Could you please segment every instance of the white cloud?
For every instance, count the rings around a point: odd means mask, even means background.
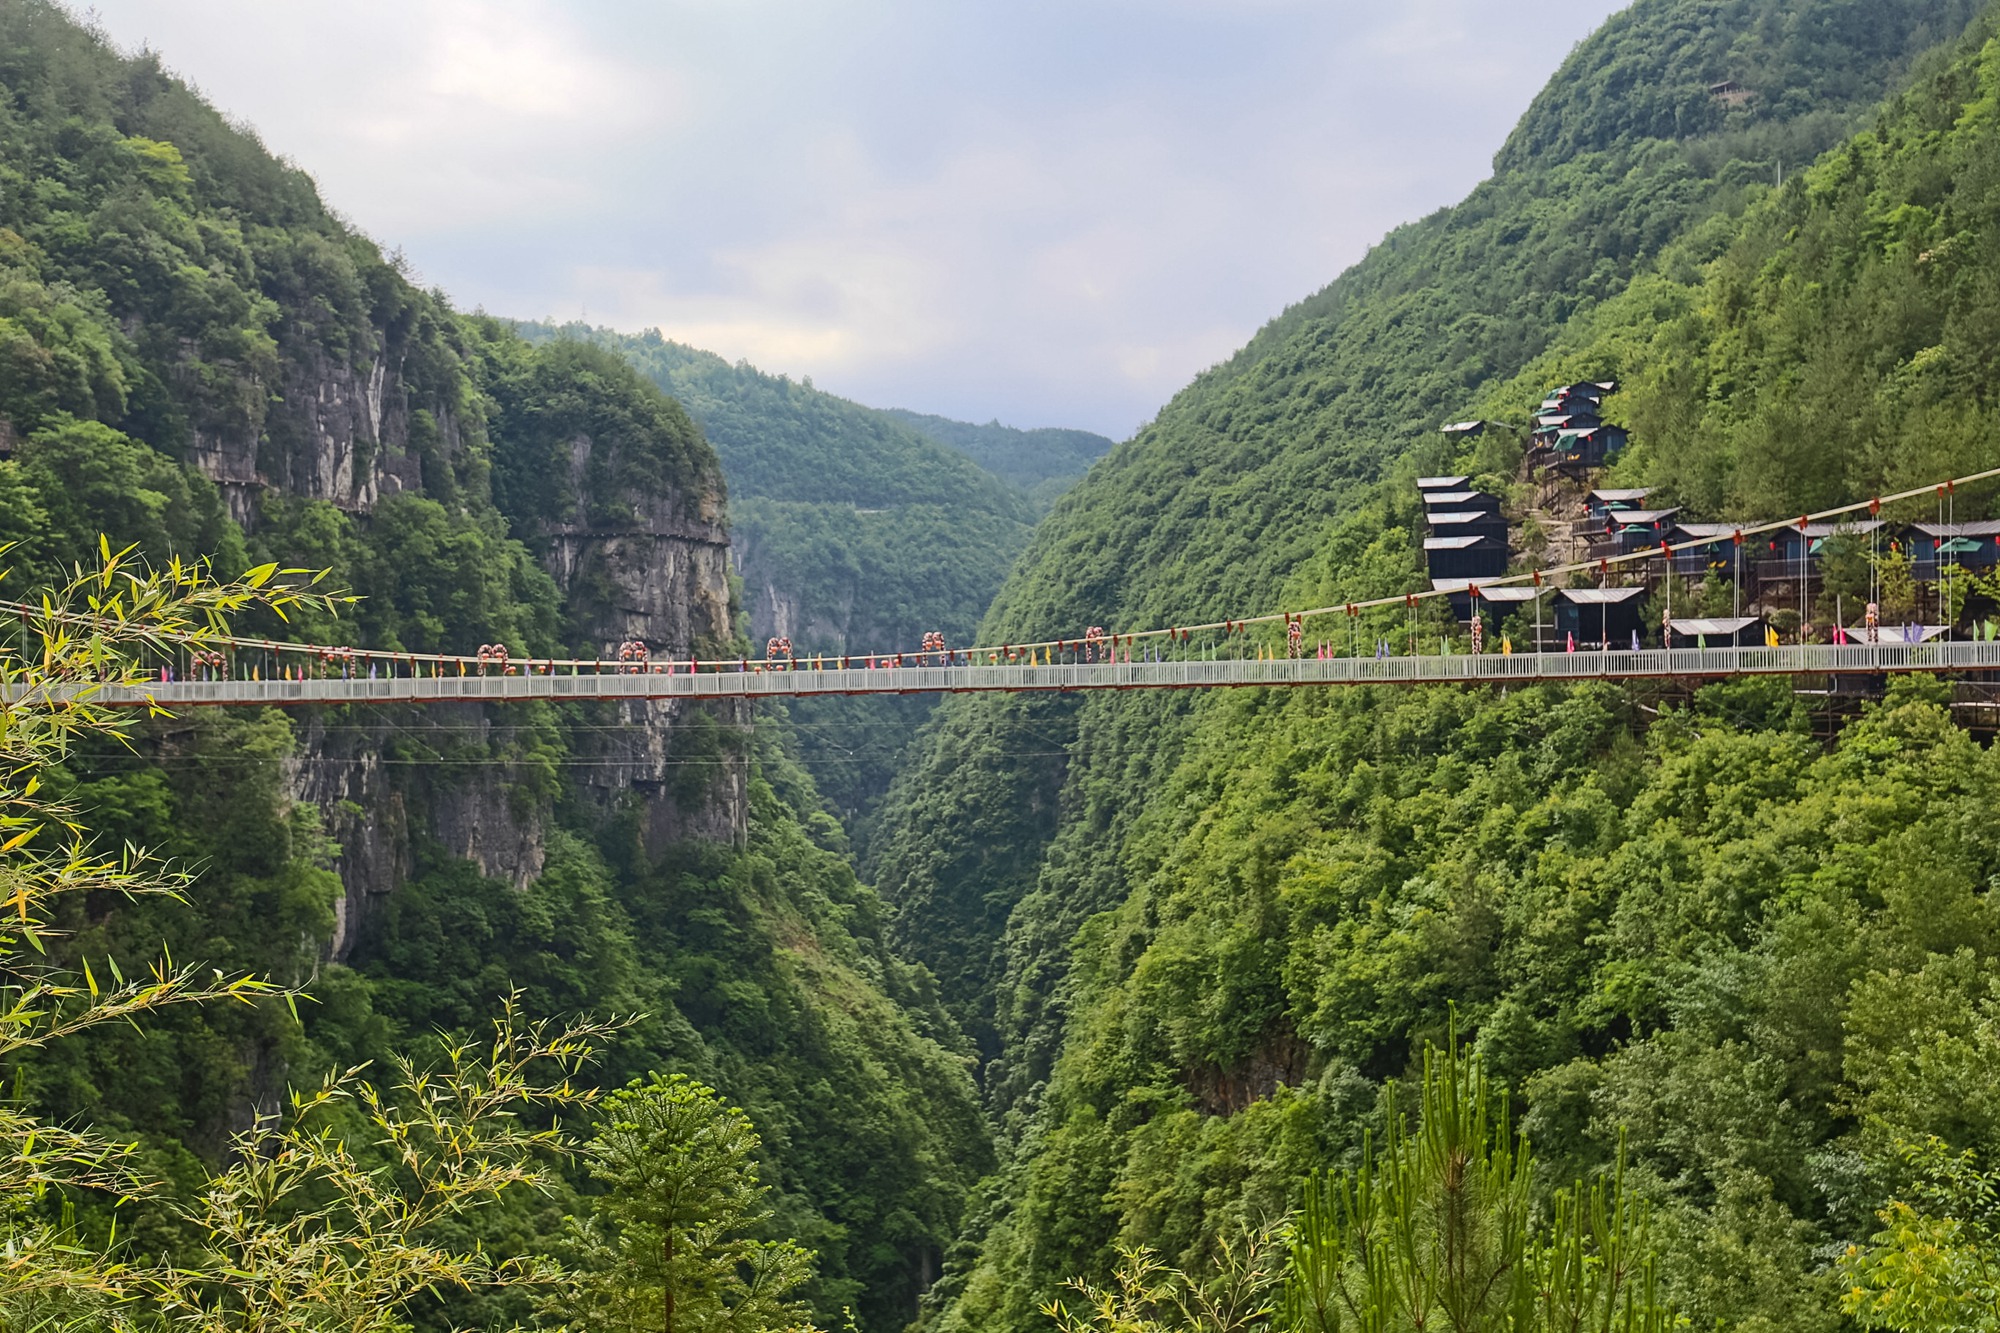
[[[1282,308],[1326,283],[1390,227],[1463,195],[1562,54],[1613,6],[1607,0],[1039,0],[572,0],[363,0],[316,8],[249,0],[96,0],[104,26],[129,45],[143,40],[319,179],[327,199],[470,307],[646,327],[871,401],[1029,424],[1077,423],[1121,435]]]

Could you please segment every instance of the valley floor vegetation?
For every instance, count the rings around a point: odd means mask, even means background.
[[[757,1175],[758,1139],[744,1113],[686,1074],[649,1077],[604,1097],[576,1077],[627,1020],[530,1018],[507,995],[485,1041],[444,1035],[425,1053],[395,1056],[384,1071],[342,1068],[255,1118],[195,1189],[178,1191],[146,1170],[133,1140],[46,1121],[14,1101],[0,1107],[0,1326],[12,1330],[403,1330],[413,1306],[446,1291],[485,1288],[533,1292],[541,1327],[586,1330],[804,1330],[811,1325],[800,1297],[814,1256],[794,1243],[754,1237],[771,1219]],[[234,613],[333,611],[341,599],[316,591],[307,571],[259,567],[230,582],[177,562],[157,573],[105,545],[102,564],[23,608],[20,638],[0,661],[0,878],[8,922],[0,931],[0,1059],[9,1065],[110,1023],[138,1024],[175,1005],[312,1003],[311,989],[158,957],[141,976],[91,948],[87,924],[106,898],[178,898],[194,880],[132,845],[107,853],[88,831],[88,813],[53,797],[46,770],[83,739],[129,737],[140,711],[99,703],[105,684],[134,685],[153,677],[141,656],[213,649]],[[516,1192],[548,1191],[564,1161],[581,1160],[602,1187],[557,1252],[497,1257],[461,1229],[470,1216]],[[117,1229],[121,1204],[157,1194],[197,1242],[171,1259]],[[109,1201],[84,1221],[78,1202]]]

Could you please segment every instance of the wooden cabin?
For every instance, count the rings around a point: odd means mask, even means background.
[[[1757,552],[1753,541],[1739,547],[1736,540],[1739,524],[1678,522],[1669,526],[1665,539],[1680,548],[1672,554],[1671,569],[1676,576],[1699,580],[1714,572],[1719,577],[1733,581],[1739,569],[1746,574],[1754,572],[1753,562]]]
[[[1466,511],[1433,511],[1426,515],[1431,536],[1443,537],[1471,535],[1491,536],[1505,544],[1508,530],[1506,520],[1495,511],[1470,510]]]
[[[1571,409],[1587,407],[1594,412],[1606,396],[1616,391],[1618,385],[1614,382],[1582,382],[1554,387],[1547,392],[1541,406],[1543,411]]]
[[[1428,573],[1433,580],[1458,578],[1467,579],[1494,578],[1504,575],[1509,561],[1508,547],[1504,539],[1482,534],[1449,535],[1425,538],[1424,549]]]
[[[1418,478],[1416,484],[1420,495],[1435,492],[1463,491],[1471,477],[1462,476],[1435,476]]]
[[[1949,524],[1921,523],[1909,525],[1906,549],[1912,554],[1914,576],[1921,581],[1935,582],[1948,567],[1986,572],[2000,565],[2000,520]]]
[[[1525,585],[1487,586],[1476,578],[1433,579],[1433,590],[1446,594],[1457,620],[1462,623],[1469,623],[1476,608],[1484,612],[1489,628],[1497,629],[1499,623],[1525,607],[1529,619],[1533,617],[1532,603],[1538,595],[1547,595],[1548,590]]]
[[[1588,517],[1601,523],[1612,510],[1632,510],[1641,508],[1644,502],[1653,492],[1651,488],[1632,488],[1628,489],[1598,489],[1590,491],[1586,497],[1586,510]]]
[[[1482,419],[1445,424],[1441,429],[1444,435],[1454,440],[1471,439],[1482,435],[1486,430],[1488,423]]]
[[[1801,527],[1795,524],[1761,535],[1762,548],[1758,553],[1761,578],[1771,581],[1796,581],[1802,574],[1809,581],[1818,578],[1820,555],[1827,539],[1838,536],[1856,538],[1865,545],[1872,535],[1882,532],[1886,525],[1882,521],[1870,519],[1836,524],[1814,523]]]
[[[1476,491],[1433,491],[1423,493],[1422,497],[1428,513],[1463,511],[1474,511],[1499,513],[1501,504],[1499,497],[1486,492]]]
[[[1657,548],[1662,541],[1667,540],[1672,517],[1680,511],[1676,508],[1660,510],[1612,510],[1605,515],[1606,535],[1615,554],[1628,554],[1649,548]]]
[[[1642,634],[1641,605],[1647,590],[1642,587],[1599,589],[1562,589],[1556,593],[1553,607],[1558,638],[1575,637],[1578,648],[1629,649],[1634,634]]]
[[[1623,448],[1630,435],[1623,427],[1601,424],[1590,428],[1559,430],[1551,449],[1560,461],[1574,466],[1601,467]]]

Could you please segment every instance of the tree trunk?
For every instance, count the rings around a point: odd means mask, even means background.
[[[663,1244],[664,1305],[664,1333],[675,1333],[676,1315],[676,1295],[674,1278],[671,1267],[674,1254],[674,1241],[672,1232],[669,1228],[665,1233]]]

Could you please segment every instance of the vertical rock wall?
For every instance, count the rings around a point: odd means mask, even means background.
[[[451,706],[346,716],[335,729],[321,713],[297,717],[299,747],[290,772],[293,799],[315,805],[340,851],[336,866],[345,887],[332,950],[336,959],[347,956],[371,907],[413,874],[418,838],[477,865],[489,877],[523,887],[542,871],[549,809],[504,761],[414,776],[384,763],[386,746],[433,731],[439,752],[474,746],[505,754],[505,715],[489,708]],[[732,638],[728,543],[719,480],[702,493],[589,494],[589,478],[616,471],[591,467],[601,445],[580,434],[569,447],[577,515],[617,513],[617,522],[578,520],[535,535],[547,568],[565,595],[574,631],[613,661],[621,643],[638,639],[660,660],[722,651]],[[423,488],[423,460],[412,446],[413,392],[401,375],[394,336],[378,328],[372,356],[357,365],[340,362],[313,344],[287,350],[280,394],[257,411],[195,429],[187,460],[221,487],[239,524],[255,527],[260,496],[269,491],[330,503],[363,521],[382,497]],[[747,827],[747,703],[661,701],[582,707],[570,740],[576,786],[604,810],[636,798],[646,847],[656,853],[681,840],[740,841]],[[453,411],[443,402],[431,404],[440,456],[454,459],[464,447]]]
[[[682,660],[721,650],[732,638],[728,543],[719,490],[696,496],[674,494],[619,496],[617,505],[602,505],[586,493],[577,507],[579,513],[617,511],[629,517],[615,524],[568,523],[549,534],[545,564],[562,588],[579,631],[612,661],[623,642],[642,641],[655,658]],[[742,741],[752,713],[748,701],[695,702],[674,700],[598,706],[590,710],[601,728],[577,735],[573,743],[580,758],[578,785],[606,807],[632,792],[642,800],[645,846],[654,853],[679,840],[740,841],[747,829],[747,755]],[[581,436],[573,444],[573,457],[586,458],[594,443]]]

